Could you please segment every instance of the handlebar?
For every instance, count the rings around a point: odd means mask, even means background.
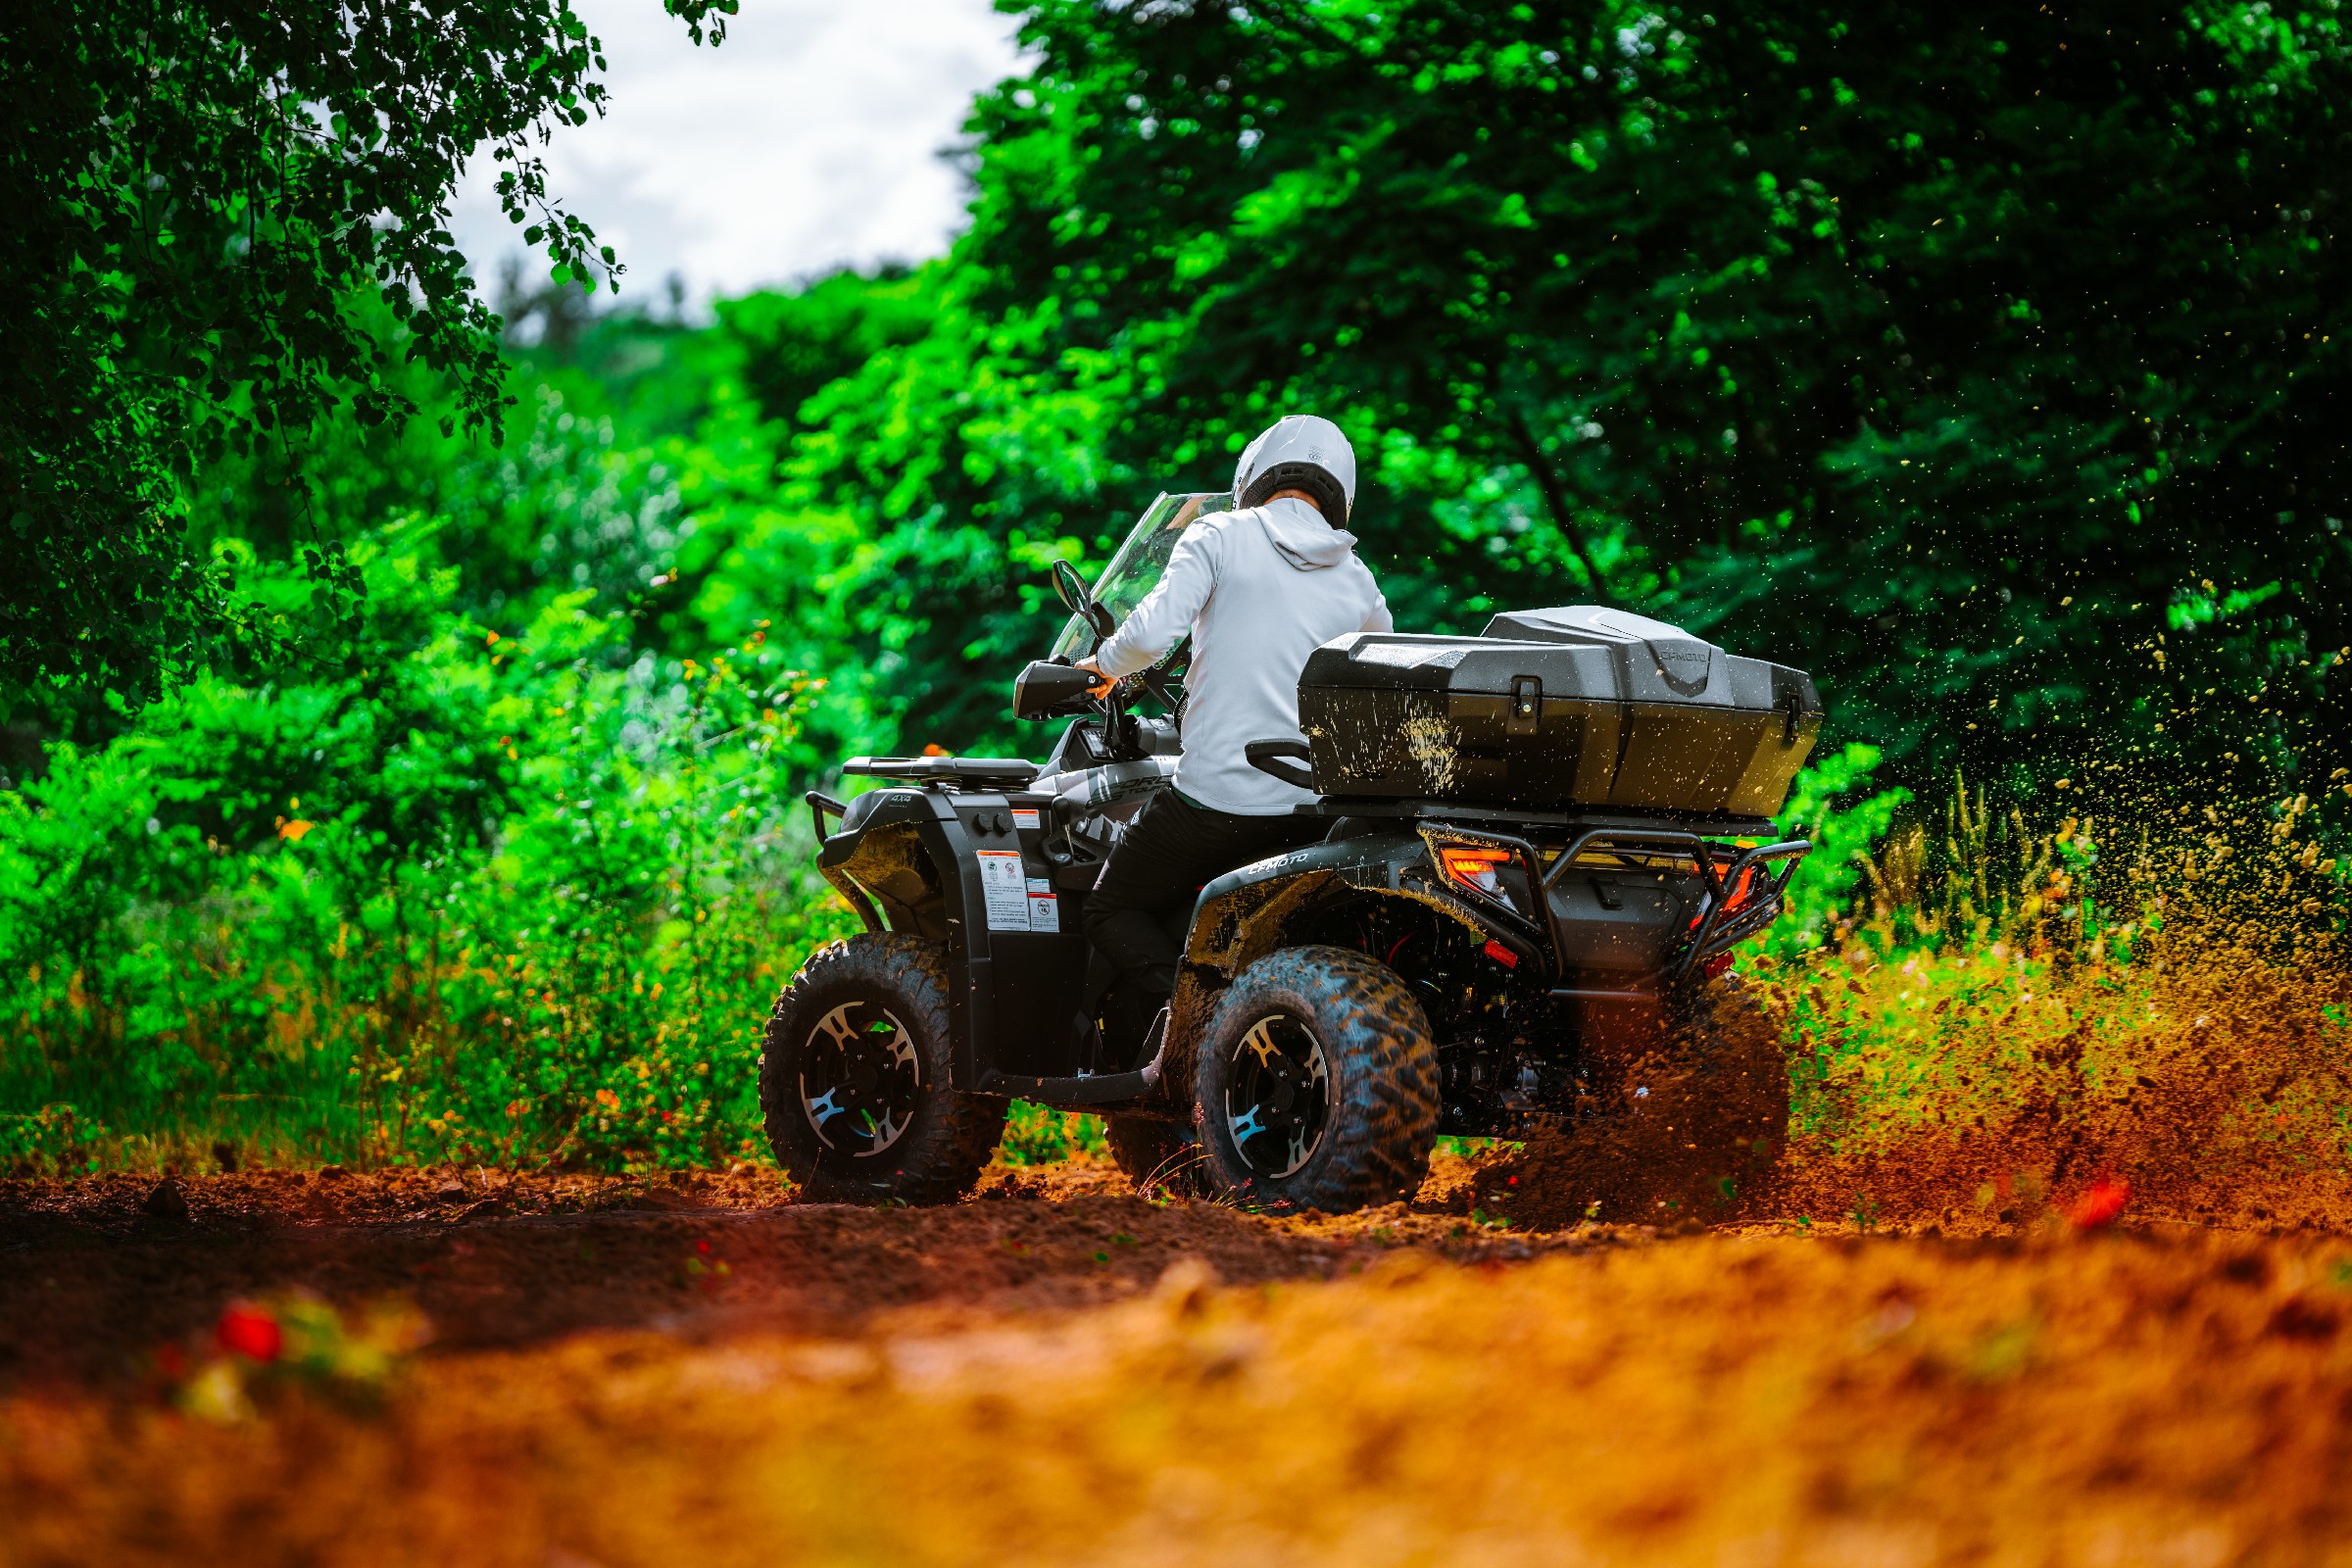
[[[1155,728],[1171,730],[1181,711],[1182,696],[1169,685],[1189,663],[1189,640],[1183,640],[1148,668],[1114,680],[1101,697],[1093,695],[1090,676],[1063,657],[1030,662],[1014,683],[1013,714],[1017,718],[1035,720],[1072,717],[1093,718],[1099,726],[1103,744],[1113,760],[1132,760],[1168,751],[1168,737],[1154,735]],[[1127,712],[1130,705],[1147,694],[1167,710],[1167,719],[1140,718]]]

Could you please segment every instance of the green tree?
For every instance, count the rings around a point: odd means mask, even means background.
[[[557,125],[581,123],[604,103],[602,48],[564,0],[231,4],[134,2],[13,8],[0,29],[0,86],[12,108],[0,145],[0,190],[12,217],[0,243],[0,343],[11,372],[0,386],[0,510],[19,561],[0,605],[0,667],[12,683],[73,681],[137,701],[156,693],[169,665],[246,618],[230,579],[185,544],[185,488],[197,466],[271,444],[289,453],[322,416],[396,424],[414,412],[372,316],[379,302],[405,319],[405,356],[455,384],[444,425],[491,426],[500,400],[497,320],[477,295],[444,220],[464,162],[487,145],[505,209],[565,278],[591,287],[619,264],[549,191],[538,150]],[[315,584],[312,624],[351,637],[353,577],[330,531],[317,529],[302,551]],[[662,0],[701,38],[718,39],[736,0]]]
[[[881,529],[874,597],[923,624],[939,582],[904,569],[951,522],[1002,543],[1019,529],[1097,533],[1070,503],[1121,515],[1162,476],[1213,483],[1229,453],[1275,412],[1312,406],[1343,419],[1372,461],[1361,532],[1420,623],[1462,623],[1493,603],[1592,595],[1664,611],[1735,646],[1814,667],[1847,732],[1878,740],[1906,778],[2068,748],[2092,732],[2195,764],[2343,750],[2347,718],[2326,654],[2352,641],[2345,333],[2351,326],[2340,183],[2352,70],[2336,12],[2212,4],[1890,8],[1854,5],[1471,4],[1453,0],[1119,7],[1050,0],[1024,9],[1035,73],[982,97],[971,123],[978,197],[947,285],[957,347],[908,350],[958,365],[919,439],[910,458],[864,487]],[[1049,509],[970,452],[1011,388],[1031,411],[1057,397],[1101,405],[1083,451],[1051,460],[1085,483]],[[881,426],[845,397],[836,438],[803,445],[804,466],[845,481]],[[957,675],[1001,652],[968,616]]]

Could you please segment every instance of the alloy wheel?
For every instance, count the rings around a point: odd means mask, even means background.
[[[924,1089],[915,1042],[902,1021],[886,1007],[874,1003],[849,1003],[831,1009],[812,1027],[803,1047],[798,1089],[804,1114],[825,1149],[860,1159],[880,1154],[897,1143],[910,1124]]]
[[[1331,1118],[1332,1078],[1321,1044],[1301,1020],[1275,1012],[1253,1023],[1237,1044],[1228,1076],[1223,1111],[1233,1148],[1254,1174],[1270,1178],[1287,1177],[1303,1166],[1318,1147]]]

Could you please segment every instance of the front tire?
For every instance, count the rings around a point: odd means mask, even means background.
[[[866,934],[829,945],[811,956],[779,998],[765,1032],[760,1087],[765,1124],[774,1153],[808,1201],[949,1203],[969,1192],[997,1147],[1007,1106],[1004,1098],[956,1092],[952,1085],[946,954],[940,945],[907,934]]]
[[[1196,1076],[1204,1174],[1215,1192],[1244,1200],[1342,1212],[1409,1197],[1425,1178],[1440,1110],[1440,1076],[1430,1027],[1418,1002],[1396,974],[1358,952],[1331,947],[1302,947],[1276,952],[1247,968],[1221,999],[1199,1049]]]

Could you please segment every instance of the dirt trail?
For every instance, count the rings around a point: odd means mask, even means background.
[[[1462,1260],[1526,1256],[1564,1238],[1527,1239],[1457,1218],[1449,1200],[1470,1167],[1450,1160],[1434,1176],[1418,1213],[1400,1205],[1345,1218],[1266,1219],[1203,1201],[1147,1201],[1107,1163],[997,1172],[972,1201],[937,1210],[791,1204],[772,1172],[692,1173],[652,1181],[442,1170],[358,1174],[268,1171],[173,1180],[186,1215],[149,1213],[153,1178],[112,1177],[83,1182],[0,1182],[0,1380],[19,1387],[121,1385],[140,1378],[160,1346],[199,1340],[227,1300],[297,1289],[345,1304],[397,1295],[423,1311],[439,1351],[526,1345],[589,1330],[653,1329],[699,1340],[743,1332],[843,1334],[876,1313],[925,1307],[1008,1312],[1084,1307],[1140,1292],[1178,1257],[1198,1259],[1234,1283],[1334,1275],[1399,1245],[1426,1245]]]
[[[1641,1068],[1625,1117],[1475,1163],[1444,1158],[1415,1202],[1346,1217],[1254,1215],[1204,1201],[1144,1200],[1103,1163],[994,1172],[971,1201],[932,1211],[792,1205],[772,1174],[748,1167],[649,1181],[494,1172],[254,1172],[184,1180],[0,1181],[0,1564],[369,1565],[1215,1563],[1980,1564],[2352,1564],[2352,1170],[2343,1151],[2344,984],[2189,977],[2094,1010],[2105,970],[2029,997],[2013,973],[1865,974],[1893,1028],[1936,1029],[1936,1051],[1799,1054],[1797,1133],[1783,1142],[1778,1065],[1748,1051],[1689,1071]]]

